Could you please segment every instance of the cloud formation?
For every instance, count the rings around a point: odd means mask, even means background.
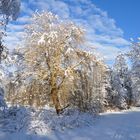
[[[99,8],[90,0],[23,0],[21,10],[21,18],[20,16],[16,23],[15,22],[10,24],[8,28],[9,37],[7,38],[6,42],[11,41],[10,45],[12,46],[12,42],[14,45],[22,39],[19,36],[19,34],[22,35],[23,28],[25,24],[27,24],[32,13],[37,9],[40,11],[45,10],[50,11],[56,14],[62,18],[65,19],[71,20],[75,22],[86,30],[86,37],[87,41],[90,46],[96,46],[97,51],[99,51],[102,57],[103,55],[107,61],[112,61],[119,51],[128,51],[128,48],[129,42],[123,38],[123,30],[116,26],[115,20],[109,17],[106,11],[104,11]],[[12,33],[14,33],[14,37],[13,35]]]

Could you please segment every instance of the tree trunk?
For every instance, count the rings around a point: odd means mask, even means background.
[[[51,93],[51,97],[56,110],[56,113],[59,115],[62,110],[61,107],[58,95],[57,89],[53,88],[55,89],[52,89]]]

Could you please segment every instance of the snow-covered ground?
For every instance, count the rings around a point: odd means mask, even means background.
[[[37,134],[32,134],[25,131],[21,132],[12,133],[2,132],[0,134],[0,140],[140,140],[140,108],[134,108],[128,111],[119,112],[111,113],[105,113],[101,114],[98,117],[94,118],[94,122],[92,122],[93,124],[89,126],[88,125],[70,129],[71,128],[67,128],[63,130],[56,130],[44,133],[43,132],[46,130],[43,130],[42,131],[42,135],[41,133]],[[41,123],[40,126],[42,125],[42,128],[44,129],[45,129]],[[37,122],[34,121],[34,126]]]

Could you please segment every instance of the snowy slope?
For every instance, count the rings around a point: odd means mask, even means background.
[[[39,135],[31,134],[27,132],[21,132],[11,133],[1,132],[0,135],[0,140],[140,140],[140,108],[135,108],[128,111],[119,112],[111,113],[104,113],[99,116],[100,117],[95,118],[95,120],[92,126],[84,126],[72,129],[66,129],[63,131],[54,130],[54,131],[46,133],[46,134],[43,133]]]

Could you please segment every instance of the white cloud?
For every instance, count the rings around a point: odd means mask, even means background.
[[[30,20],[30,16],[21,16],[23,17],[19,17],[17,20],[17,22],[23,24],[27,24]]]
[[[8,24],[7,29],[7,30],[12,31],[23,31],[24,29],[24,25],[18,25],[12,24]]]
[[[97,42],[101,44],[103,44],[114,45],[115,47],[124,46],[128,46],[129,44],[129,42],[123,38],[118,36],[118,37],[111,36],[107,35],[99,35],[95,34],[92,34],[88,35],[88,37],[89,41],[93,42]]]
[[[30,21],[28,16],[22,16],[24,17],[20,17],[17,21],[12,24],[13,23],[9,23],[7,26],[7,36],[5,37],[5,41],[6,47],[7,45],[9,49],[13,49],[13,48],[17,47],[17,45],[21,44],[24,37],[24,29],[26,24],[30,22],[28,21]]]
[[[19,34],[17,33],[22,31],[20,30],[23,30],[23,25],[28,23],[29,21],[29,17],[33,12],[35,9],[42,10],[46,10],[51,11],[57,14],[63,18],[67,18],[73,21],[82,26],[86,29],[87,38],[88,42],[91,46],[96,46],[97,50],[103,55],[106,57],[106,60],[113,60],[119,51],[127,51],[128,49],[129,42],[123,38],[123,30],[116,26],[116,24],[115,20],[109,17],[106,11],[104,11],[94,5],[91,0],[39,0],[28,0],[28,4],[24,2],[22,4],[22,8],[21,6],[22,11],[25,15],[22,17],[18,17],[20,18],[16,21],[20,24],[18,25],[9,25],[12,31],[14,31],[14,36],[10,35],[9,39],[13,40],[13,44],[15,43],[14,40],[17,37],[20,42]]]
[[[20,44],[21,45],[23,40],[24,34],[24,32],[23,31],[19,32],[21,31],[17,32],[16,31],[14,32],[8,32],[7,34],[7,38],[6,36],[5,41],[6,47],[7,45],[9,49],[12,49],[16,47]]]

